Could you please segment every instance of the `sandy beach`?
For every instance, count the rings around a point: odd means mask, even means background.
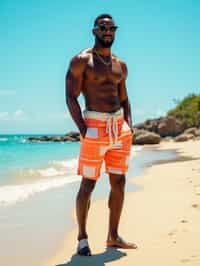
[[[59,251],[45,266],[84,265],[102,266],[105,265],[141,265],[167,266],[190,265],[195,266],[200,265],[200,230],[199,226],[200,222],[200,140],[192,140],[191,141],[179,143],[169,142],[164,142],[154,146],[158,149],[174,149],[178,151],[181,156],[191,157],[191,159],[168,162],[151,166],[145,171],[144,175],[131,179],[131,182],[141,187],[140,191],[127,193],[120,225],[120,235],[128,241],[132,241],[138,245],[138,250],[107,249],[105,244],[107,231],[108,217],[107,199],[94,202],[91,206],[88,223],[89,242],[93,253],[93,257],[81,257],[75,255],[77,243],[77,228],[67,235],[63,244]],[[75,219],[75,212],[72,214]],[[129,186],[130,182],[125,185]]]

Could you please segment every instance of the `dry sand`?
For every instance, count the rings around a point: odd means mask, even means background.
[[[107,230],[108,216],[107,200],[98,201],[93,203],[89,214],[88,227],[89,240],[93,255],[92,257],[81,257],[75,255],[77,243],[76,239],[77,235],[77,229],[69,233],[66,238],[61,249],[46,265],[51,266],[59,265],[66,266],[80,266],[84,265],[91,266],[117,265],[130,266],[174,266],[185,265],[200,266],[200,141],[192,140],[184,143],[164,142],[154,147],[161,149],[177,149],[181,155],[194,157],[194,159],[183,161],[177,161],[154,165],[147,169],[143,177],[136,177],[130,181],[141,186],[141,190],[137,192],[127,193],[120,225],[120,235],[128,241],[132,241],[138,245],[138,250],[106,249],[105,243]]]

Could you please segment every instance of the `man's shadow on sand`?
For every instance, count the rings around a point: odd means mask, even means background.
[[[86,257],[77,255],[76,254],[72,256],[70,261],[63,264],[54,265],[57,266],[105,266],[105,263],[108,262],[112,261],[117,260],[127,255],[127,254],[118,250],[114,248],[107,248],[105,251],[105,252],[99,254],[95,254],[91,256]]]

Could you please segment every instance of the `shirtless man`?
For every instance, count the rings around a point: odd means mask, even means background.
[[[90,256],[91,252],[88,242],[88,236],[86,230],[86,223],[90,202],[90,196],[100,175],[100,170],[103,159],[105,160],[106,172],[109,176],[111,188],[108,205],[110,210],[107,240],[107,247],[114,247],[134,249],[138,247],[134,244],[128,243],[121,238],[118,233],[118,227],[124,199],[125,173],[128,169],[127,162],[132,142],[132,126],[131,111],[126,88],[125,81],[127,77],[127,68],[125,63],[118,59],[115,55],[111,54],[111,47],[114,40],[117,27],[112,17],[108,14],[102,14],[96,18],[92,32],[95,37],[95,43],[93,47],[82,51],[72,59],[66,77],[66,102],[73,119],[80,131],[81,144],[78,170],[78,174],[82,175],[82,180],[76,201],[76,211],[79,229],[78,236],[78,245],[77,252],[79,255]],[[84,96],[86,109],[83,116],[77,99],[81,92]]]

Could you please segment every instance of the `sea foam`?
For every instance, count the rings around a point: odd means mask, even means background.
[[[81,176],[76,175],[77,168],[78,158],[69,159],[58,161],[54,160],[49,162],[48,167],[44,168],[35,169],[29,168],[31,169],[23,169],[16,171],[12,173],[18,181],[22,178],[22,180],[26,180],[26,184],[16,184],[6,185],[0,186],[0,205],[11,205],[16,203],[16,202],[24,200],[38,193],[46,191],[55,188],[62,187],[71,183],[77,182],[81,180]],[[130,159],[131,159],[135,156],[142,150],[142,146],[133,146],[131,150]],[[102,169],[102,173],[104,173],[104,163]]]
[[[46,191],[50,189],[61,187],[67,184],[68,184],[80,181],[81,177],[77,175],[75,176],[70,176],[60,179],[61,178],[56,178],[49,180],[41,180],[34,183],[18,185],[9,185],[0,187],[0,205],[10,205],[15,203],[18,201],[24,200],[37,193]]]

